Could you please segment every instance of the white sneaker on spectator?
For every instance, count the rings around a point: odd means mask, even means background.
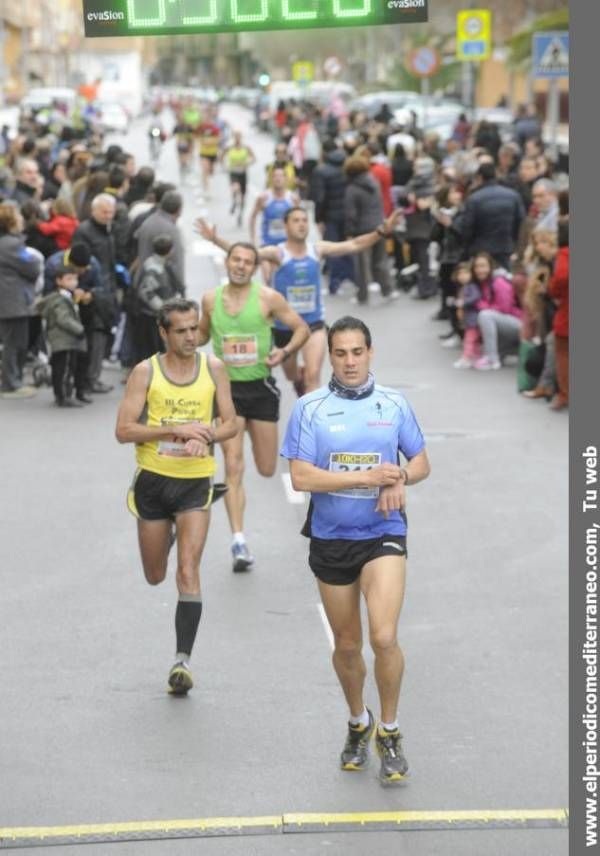
[[[5,399],[22,399],[31,398],[37,395],[37,388],[30,386],[24,385],[16,389],[7,391],[0,392],[0,398]]]
[[[474,360],[461,356],[458,360],[453,363],[453,367],[456,369],[471,369],[474,365]]]
[[[450,337],[440,341],[440,346],[444,348],[454,348],[460,346],[462,343],[460,336],[458,334],[454,334],[454,335]]]
[[[474,369],[481,371],[498,370],[501,368],[501,364],[499,360],[493,360],[487,356],[483,356],[477,360],[474,365]]]
[[[502,358],[502,365],[507,366],[514,366],[519,364],[519,357],[515,354],[508,354]]]

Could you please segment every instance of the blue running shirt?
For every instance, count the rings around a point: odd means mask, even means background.
[[[286,245],[281,246],[278,251],[281,256],[281,262],[273,277],[273,286],[285,298],[292,309],[298,313],[307,324],[313,323],[324,319],[324,311],[322,303],[321,294],[320,261],[314,245],[307,244],[306,256],[299,258],[293,257],[289,252]],[[274,324],[275,328],[285,330],[290,329],[276,319]]]
[[[275,197],[272,191],[267,191],[266,201],[262,213],[262,241],[263,245],[276,245],[285,241],[287,236],[284,219],[286,212],[294,206],[292,193],[287,190],[283,198],[279,198]]]
[[[398,451],[409,460],[425,448],[423,435],[409,404],[400,392],[376,384],[371,396],[358,400],[349,400],[338,396],[326,386],[304,396],[297,401],[287,427],[281,454],[284,458],[302,460],[326,470],[368,469],[383,462],[398,464]],[[379,488],[355,488],[336,492],[311,494],[312,504],[311,533],[315,538],[332,539],[364,540],[387,535],[405,535],[407,530],[405,514],[396,511],[390,513],[387,519],[375,510],[379,492]]]

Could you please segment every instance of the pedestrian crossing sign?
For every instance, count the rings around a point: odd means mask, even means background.
[[[310,61],[297,61],[292,64],[292,77],[295,82],[302,84],[310,83],[314,78],[314,63]]]
[[[569,33],[565,30],[555,32],[538,32],[533,34],[532,55],[533,77],[538,78],[563,78],[569,76]]]

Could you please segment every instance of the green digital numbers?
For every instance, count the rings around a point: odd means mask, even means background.
[[[372,12],[372,0],[343,0],[333,0],[333,13],[336,18],[355,18],[367,16]]]
[[[229,32],[263,30],[277,30],[327,27],[334,28],[383,24],[424,22],[428,20],[427,6],[429,0],[83,0],[85,30],[86,36],[168,35],[191,33]]]
[[[294,21],[295,20],[313,20],[317,18],[317,12],[313,7],[313,10],[294,10],[294,6],[298,6],[298,2],[293,0],[282,0],[282,17],[286,20]]]
[[[156,16],[143,17],[140,15],[136,14],[136,0],[127,0],[128,23],[131,28],[157,28],[165,25],[166,19],[166,9],[165,0],[155,0],[149,3],[147,1],[141,5],[146,8],[155,6],[156,12]]]
[[[203,6],[207,7],[206,14],[202,15],[195,14],[191,15],[182,14],[182,24],[187,27],[204,26],[209,26],[217,24],[218,20],[217,0],[181,0],[182,4],[182,10],[191,5],[194,7]]]
[[[236,24],[248,23],[249,24],[255,24],[266,21],[269,16],[268,0],[231,0],[231,15],[232,21]],[[252,9],[254,6],[254,11],[241,11],[240,6],[245,10]]]

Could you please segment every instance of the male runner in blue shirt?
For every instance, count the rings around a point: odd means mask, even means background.
[[[405,586],[406,543],[405,488],[428,477],[430,469],[422,433],[407,400],[398,391],[376,384],[369,368],[373,352],[370,331],[361,320],[345,316],[334,323],[328,333],[329,356],[334,371],[329,384],[298,399],[289,422],[281,454],[289,460],[293,488],[312,493],[304,534],[310,537],[309,565],[316,576],[323,604],[336,641],[332,661],[350,710],[348,734],[341,756],[342,770],[363,770],[368,762],[368,743],[375,729],[375,718],[362,699],[366,668],[362,655],[361,592],[367,604],[370,642],[375,656],[375,676],[381,708],[375,743],[381,759],[380,781],[385,785],[402,783],[409,767],[402,750],[397,711],[404,661],[396,637]],[[399,466],[399,452],[408,460],[404,466]]]

